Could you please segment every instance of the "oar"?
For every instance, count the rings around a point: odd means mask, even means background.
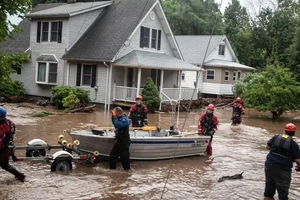
[[[146,126],[142,127],[131,127],[128,129],[133,130],[137,130],[152,131],[156,131],[157,129],[157,127],[155,126]],[[113,130],[116,128],[112,127],[96,127],[91,129],[95,130]]]
[[[171,135],[175,137],[180,137],[194,135],[199,134],[196,132],[190,132],[192,133],[187,133],[179,135]]]

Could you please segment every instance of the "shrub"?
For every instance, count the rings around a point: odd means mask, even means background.
[[[52,93],[53,97],[52,100],[56,107],[60,109],[65,108],[67,107],[63,105],[63,99],[67,97],[68,97],[71,92],[79,99],[79,103],[83,103],[84,104],[89,102],[90,101],[89,96],[89,91],[83,89],[78,87],[62,86],[56,86],[52,89]]]
[[[142,92],[143,100],[144,103],[148,108],[150,112],[153,112],[158,109],[160,102],[159,92],[156,86],[153,81],[150,77],[148,77],[145,82],[145,85]]]
[[[18,96],[23,95],[25,91],[24,87],[22,83],[18,81],[14,81],[10,79],[6,79],[5,81],[0,81],[4,83],[2,84],[0,84],[0,96],[6,98],[14,96]]]
[[[66,108],[65,111],[67,112],[71,109],[75,107],[80,101],[78,97],[76,96],[72,90],[71,90],[68,96],[64,98],[63,98],[62,102],[64,107]]]
[[[47,111],[42,111],[44,110],[40,111],[37,111],[30,114],[31,117],[45,117],[49,115],[50,115],[52,114]]]

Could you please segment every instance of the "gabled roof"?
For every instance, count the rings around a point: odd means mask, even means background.
[[[40,18],[59,17],[68,17],[76,15],[87,12],[105,7],[111,5],[112,1],[102,1],[100,2],[86,2],[63,4],[53,7],[49,7],[42,10],[35,10],[31,11],[28,15],[25,16],[32,18]]]
[[[0,51],[3,52],[8,52],[10,51],[16,53],[20,53],[25,51],[29,49],[30,47],[30,26],[31,22],[27,19],[25,17],[25,19],[21,21],[18,25],[18,26],[21,30],[21,32],[19,33],[13,33],[13,35],[14,39],[12,40],[7,37],[6,40],[0,43]],[[62,5],[61,3],[54,3],[52,4],[40,4],[35,7],[32,11],[33,12],[37,11],[41,11],[45,9],[56,7]]]
[[[227,40],[227,37],[224,35],[212,35],[214,36],[206,35],[176,35],[175,38],[178,44],[180,50],[183,56],[184,60],[190,63],[200,65],[202,64],[203,60],[207,58],[214,49],[215,48],[225,39]],[[231,50],[232,51],[231,47],[229,47]]]
[[[210,60],[206,62],[205,62],[203,66],[206,67],[223,67],[223,68],[225,67],[233,69],[250,70],[248,71],[256,70],[255,68],[238,63],[224,60],[217,59],[213,59],[211,60]]]
[[[158,0],[115,0],[112,5],[104,10],[100,16],[83,35],[77,42],[63,57],[63,59],[70,60],[102,61],[112,61],[114,57],[129,37],[139,23],[154,4]]]
[[[170,70],[174,70],[181,71],[179,70],[190,71],[199,71],[202,69],[201,68],[189,63],[160,52],[152,52],[141,50],[134,50],[120,58],[113,63],[114,66],[129,67],[140,67],[144,69],[157,69]]]

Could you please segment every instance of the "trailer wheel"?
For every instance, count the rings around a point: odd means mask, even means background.
[[[59,157],[58,159],[57,157],[51,165],[51,170],[52,172],[59,171],[63,171],[72,170],[72,160],[71,158],[63,157]]]
[[[27,150],[26,153],[26,157],[44,157],[46,154],[46,150],[44,149],[30,149],[32,150]],[[32,145],[35,146],[42,146],[40,145]]]

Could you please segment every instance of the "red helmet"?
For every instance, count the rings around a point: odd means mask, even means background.
[[[239,97],[237,97],[236,101],[239,102],[241,102],[242,99]]]
[[[289,123],[285,125],[285,131],[296,131],[296,127],[293,123]]]
[[[143,99],[141,95],[137,95],[139,96],[136,96],[136,100],[142,100]]]
[[[213,104],[209,104],[207,107],[207,109],[214,111],[214,105]]]

